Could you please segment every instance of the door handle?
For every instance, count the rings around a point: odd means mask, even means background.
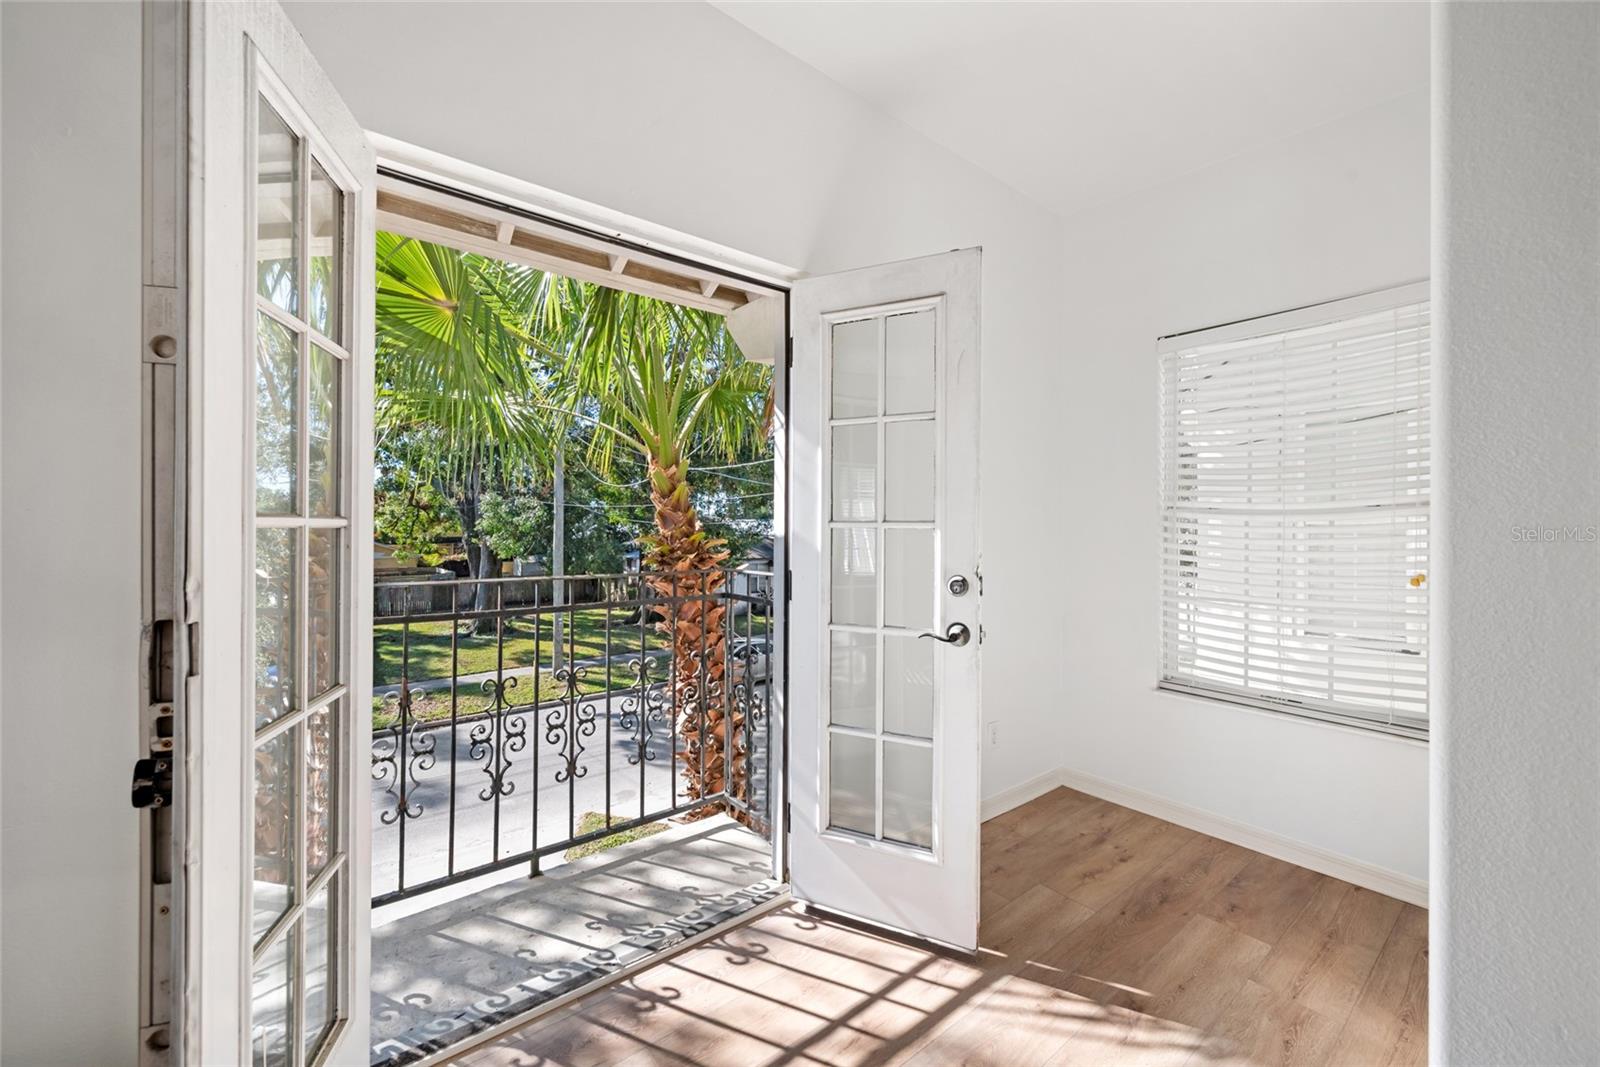
[[[944,636],[933,632],[925,632],[918,635],[919,638],[931,638],[937,641],[959,647],[965,646],[971,640],[971,631],[966,625],[958,622],[950,624]]]

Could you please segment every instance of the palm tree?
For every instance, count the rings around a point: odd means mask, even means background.
[[[644,459],[656,529],[642,537],[645,581],[657,596],[658,626],[673,642],[673,691],[677,731],[683,740],[685,790],[690,801],[722,792],[741,798],[748,796],[743,771],[747,744],[742,713],[726,696],[729,682],[723,633],[727,608],[716,595],[725,583],[726,543],[703,530],[691,496],[691,459],[700,454],[732,459],[765,437],[770,370],[743,358],[720,316],[586,282],[546,275],[531,307],[527,328],[562,356],[557,391],[549,402],[591,429],[587,452],[590,464],[602,474],[609,472],[617,445],[634,452]]]
[[[470,572],[481,579],[498,574],[500,560],[478,534],[479,506],[484,492],[547,467],[554,437],[538,363],[529,356],[538,343],[519,329],[541,272],[381,231],[377,236],[376,326],[377,344],[376,421],[380,446],[397,446],[450,501],[459,514]],[[475,609],[490,607],[490,586],[480,584],[475,591]]]

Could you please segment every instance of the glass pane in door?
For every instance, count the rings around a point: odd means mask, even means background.
[[[257,958],[252,975],[251,1033],[252,1061],[254,1067],[291,1067],[294,1062],[293,1036],[295,938],[295,931],[292,926]]]
[[[320,346],[313,344],[310,350],[310,373],[308,389],[308,513],[313,516],[328,517],[336,514],[339,506],[338,464],[339,442],[337,438],[341,360]]]
[[[832,621],[836,623],[871,626],[877,624],[877,579],[878,559],[876,550],[878,531],[873,529],[844,528],[833,531],[832,599],[833,603]]]
[[[832,471],[833,499],[832,518],[836,521],[870,522],[877,519],[877,467],[878,428],[875,424],[857,425],[837,426],[833,431],[833,450]]]
[[[888,521],[934,522],[935,516],[935,477],[936,423],[929,419],[889,422],[884,427],[884,516]]]
[[[307,907],[305,918],[305,955],[306,963],[303,1041],[305,1052],[305,1062],[309,1063],[333,1023],[335,1004],[333,983],[337,964],[337,932],[334,921],[338,882],[337,877],[312,898]]]
[[[932,750],[930,746],[886,741],[883,745],[883,835],[885,839],[926,848],[932,847]]]
[[[258,107],[256,221],[257,293],[292,315],[299,306],[298,268],[300,243],[301,183],[299,179],[300,142],[274,108],[264,100]]]
[[[335,342],[341,341],[340,320],[340,295],[341,289],[343,196],[322,165],[313,158],[311,162],[311,181],[309,197],[309,226],[311,246],[309,251],[310,279],[308,306],[310,326]]]
[[[256,728],[263,727],[292,711],[295,699],[295,663],[298,639],[295,576],[298,567],[297,540],[292,529],[270,527],[257,530],[255,546],[255,659]]]
[[[339,680],[338,644],[342,586],[339,563],[341,538],[339,530],[315,528],[308,531],[308,656],[309,682],[307,696],[314,700],[332,688]]]
[[[339,762],[341,755],[335,723],[336,707],[328,705],[312,713],[307,719],[305,764],[306,816],[306,878],[309,883],[319,878],[335,853],[338,809],[336,805]]]
[[[872,731],[876,728],[878,687],[877,652],[878,637],[874,634],[835,630],[832,635],[830,673],[831,680],[830,695],[831,724]]]
[[[255,452],[257,511],[263,514],[286,515],[294,512],[298,459],[296,447],[296,428],[298,413],[299,368],[296,337],[288,328],[264,312],[258,314],[256,377],[256,419]]]
[[[836,324],[832,329],[832,418],[873,417],[878,414],[879,385],[881,373],[881,322],[876,318]]]
[[[934,568],[934,532],[930,529],[891,528],[884,530],[884,595],[883,626],[924,631],[932,628],[937,577]]]
[[[885,413],[893,415],[934,411],[935,405],[936,363],[935,311],[930,308],[911,313],[891,315],[886,319],[885,336],[886,358],[885,381]]]
[[[832,748],[829,770],[830,826],[868,835],[876,833],[876,741],[869,737],[837,732],[832,735]]]
[[[254,755],[254,857],[252,891],[252,939],[258,942],[294,903],[297,868],[297,848],[295,822],[298,727],[290,727],[258,747]]]
[[[930,640],[901,635],[886,635],[883,639],[883,668],[885,680],[883,699],[883,728],[886,733],[928,739],[932,737],[934,702],[933,682],[935,643]]]

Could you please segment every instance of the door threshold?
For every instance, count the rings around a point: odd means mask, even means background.
[[[764,881],[714,901],[698,910],[640,932],[613,948],[596,950],[570,968],[572,976],[558,986],[537,991],[523,984],[490,997],[459,1017],[459,1026],[440,1033],[434,1023],[426,1040],[415,1043],[394,1041],[386,1056],[384,1044],[373,1049],[372,1067],[428,1067],[449,1062],[495,1040],[702,943],[790,903],[788,884]],[[515,1007],[520,992],[525,1006]]]

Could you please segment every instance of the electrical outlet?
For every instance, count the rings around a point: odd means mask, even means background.
[[[990,747],[998,747],[1000,737],[999,724],[997,721],[991,721],[987,724],[988,732],[988,743]]]

